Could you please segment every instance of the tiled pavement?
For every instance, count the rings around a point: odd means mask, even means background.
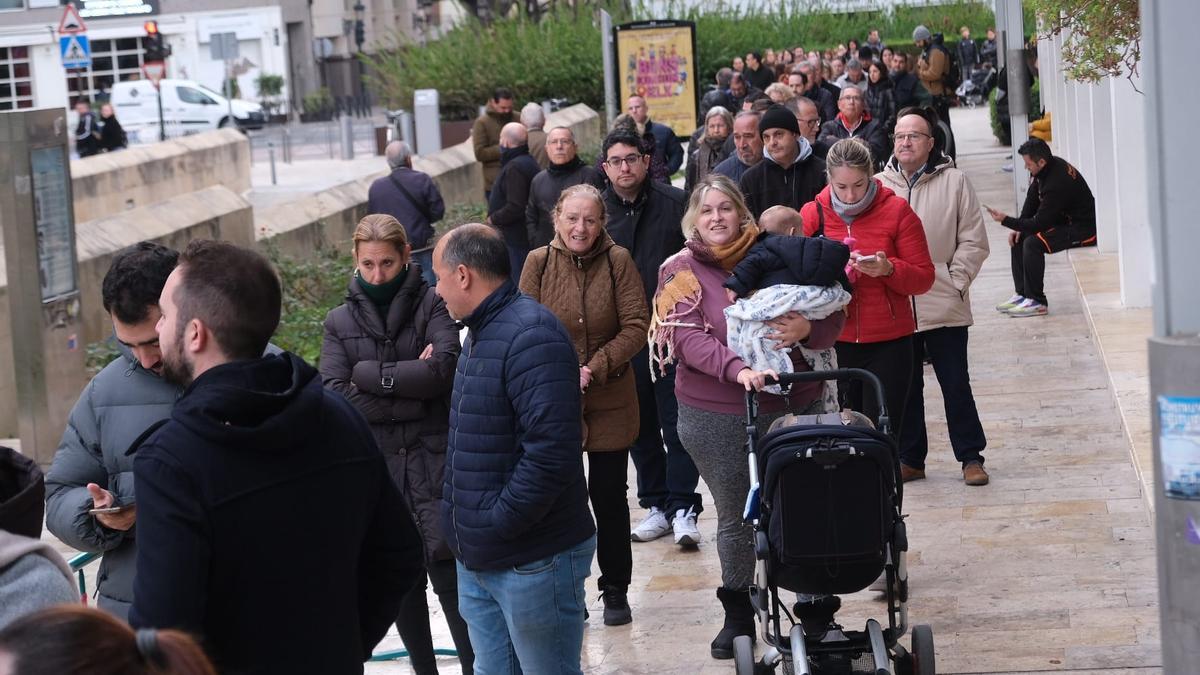
[[[1158,673],[1160,662],[1153,529],[1101,356],[1090,333],[1071,262],[1063,254],[1048,258],[1047,287],[1052,313],[1044,318],[1008,319],[990,307],[1012,293],[1005,231],[988,219],[992,254],[971,290],[976,322],[971,332],[971,365],[976,397],[990,444],[986,456],[993,483],[985,487],[964,487],[948,445],[937,383],[927,370],[926,392],[931,440],[929,478],[905,487],[910,539],[911,621],[933,626],[940,673],[1068,672],[1073,673]],[[710,503],[699,524],[708,541],[695,552],[680,551],[667,539],[634,545],[633,624],[612,629],[593,619],[586,629],[584,660],[586,673],[731,673],[733,663],[712,661],[707,646],[722,621],[714,590],[720,575],[712,538],[716,517]],[[969,173],[983,203],[1012,212],[1017,209],[1003,151],[990,138],[985,110],[953,111],[962,169]],[[853,627],[884,608],[866,593],[847,598],[841,617]],[[403,663],[370,665],[369,673],[404,673],[410,670]],[[439,614],[433,620],[439,644],[450,645]],[[600,610],[592,578],[588,589],[594,618]],[[442,659],[442,673],[459,673],[455,659]],[[1145,335],[1130,327],[1127,341],[1134,347]],[[1102,289],[1106,278],[1102,269],[1088,278]],[[398,646],[394,635],[382,646]]]
[[[911,621],[933,625],[939,673],[1069,672],[1074,673],[1158,673],[1160,662],[1153,529],[1130,450],[1131,437],[1143,463],[1149,456],[1144,380],[1145,311],[1129,312],[1112,304],[1112,261],[1087,250],[1049,257],[1046,282],[1052,313],[1044,318],[1007,319],[990,308],[1012,293],[1004,230],[988,221],[993,253],[972,288],[976,324],[971,333],[971,365],[976,397],[989,441],[987,466],[992,475],[991,486],[964,487],[948,445],[936,382],[927,371],[926,394],[932,445],[927,480],[908,484],[906,494],[910,541]],[[634,545],[633,624],[604,628],[592,577],[588,588],[594,618],[585,632],[584,669],[589,674],[731,673],[733,663],[712,661],[707,646],[723,619],[713,590],[719,582],[719,566],[712,540],[716,513],[710,508],[700,516],[700,530],[708,540],[695,552],[680,551],[668,539]],[[985,110],[953,111],[961,168],[969,173],[983,203],[1012,212],[1016,209],[1004,152],[990,138]],[[882,617],[883,605],[865,593],[847,598],[840,619],[854,627],[870,616]],[[1094,342],[1078,288],[1084,288],[1104,352],[1127,368],[1109,373]],[[429,593],[436,645],[452,646],[434,596]],[[410,673],[407,663],[402,661],[368,665],[368,674]],[[1113,387],[1130,420],[1128,436],[1114,403]],[[455,658],[440,658],[441,673],[460,673]],[[394,631],[379,649],[400,648]],[[642,516],[631,493],[635,520]]]

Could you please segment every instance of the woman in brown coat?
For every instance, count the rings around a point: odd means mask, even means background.
[[[631,579],[632,563],[627,492],[628,449],[639,429],[637,393],[629,361],[645,345],[649,318],[641,279],[629,251],[615,244],[605,230],[606,216],[604,201],[597,189],[587,184],[569,187],[561,193],[553,213],[555,236],[551,243],[530,253],[523,268],[519,288],[554,312],[572,336],[580,366],[580,386],[583,393],[584,450],[588,452],[589,492],[597,526],[597,556],[601,573],[598,583],[605,602],[604,624],[617,626],[632,621],[626,593]]]

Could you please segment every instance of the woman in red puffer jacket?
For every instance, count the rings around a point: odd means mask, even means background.
[[[883,384],[893,436],[899,437],[912,367],[912,335],[916,329],[910,297],[929,291],[935,276],[922,223],[905,200],[873,178],[873,162],[869,146],[857,139],[844,139],[831,146],[826,159],[828,186],[801,210],[806,236],[822,235],[847,244],[851,248],[850,271],[854,297],[846,309],[847,319],[836,346],[839,368],[863,368],[875,374]],[[843,386],[845,404],[874,418],[879,414],[873,395],[864,396],[862,384],[855,382]]]

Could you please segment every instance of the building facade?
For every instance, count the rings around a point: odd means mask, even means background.
[[[261,101],[255,79],[264,74],[284,76],[285,87],[276,111],[300,110],[304,95],[325,86],[338,96],[356,95],[362,88],[355,24],[363,22],[363,51],[369,53],[395,44],[436,34],[441,23],[440,1],[419,0],[76,0],[84,22],[92,59],[90,68],[64,69],[58,27],[64,11],[58,0],[0,0],[0,110],[70,106],[76,99],[103,100],[114,82],[144,78],[146,21],[154,19],[171,50],[165,77],[195,80],[214,91],[223,92],[228,72],[234,77],[240,99]],[[213,35],[235,32],[239,54],[232,62],[213,57]]]

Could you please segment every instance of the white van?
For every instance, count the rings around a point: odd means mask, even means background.
[[[266,123],[266,117],[260,104],[237,99],[230,101],[220,94],[192,80],[162,79],[157,90],[149,80],[123,81],[112,85],[110,100],[117,118],[129,137],[130,143],[149,143],[159,140],[159,122],[158,95],[162,94],[162,117],[167,137],[183,136],[234,125],[241,129],[259,129]]]

